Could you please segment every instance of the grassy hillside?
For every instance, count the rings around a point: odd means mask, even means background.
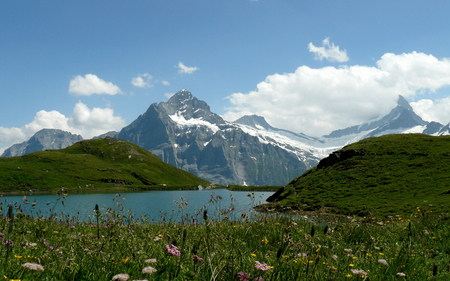
[[[95,189],[127,188],[174,187],[195,187],[199,185],[207,186],[209,183],[192,174],[165,163],[148,151],[126,141],[112,138],[85,140],[77,143],[65,149],[57,150],[50,150],[28,154],[20,157],[0,158],[0,191],[23,191],[32,189],[48,191],[64,187],[73,189],[80,186],[84,188],[88,185]]]
[[[309,170],[280,190],[272,197],[273,203],[265,206],[271,208],[275,207],[280,208],[289,206],[295,209],[310,211],[318,211],[365,216],[374,215],[410,214],[418,208],[423,210],[436,211],[450,210],[450,136],[435,137],[419,134],[409,134],[407,135],[390,135],[367,139],[347,146],[324,159],[315,167]]]

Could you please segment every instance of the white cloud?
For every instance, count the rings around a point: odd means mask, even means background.
[[[312,42],[309,43],[308,46],[309,51],[315,54],[315,59],[317,60],[321,60],[321,61],[325,58],[331,62],[335,61],[340,62],[345,62],[349,60],[346,50],[341,50],[340,51],[339,46],[335,46],[334,43],[330,43],[329,38],[325,38],[322,43],[323,47],[317,47],[312,44]]]
[[[165,93],[164,96],[169,99],[176,93]]]
[[[0,127],[0,146],[4,145],[3,149],[7,148],[16,143],[20,143],[26,141],[37,132],[44,128],[55,129],[59,129],[73,133],[82,135],[83,138],[90,138],[110,131],[122,129],[125,125],[125,121],[120,117],[114,115],[114,111],[109,108],[96,108],[90,109],[80,101],[75,106],[72,114],[69,118],[57,111],[48,111],[42,110],[37,113],[33,121],[19,128],[8,128]]]
[[[152,83],[151,85],[151,80],[153,77],[147,73],[143,74],[138,74],[138,76],[134,78],[133,77],[131,82],[134,86],[142,88],[146,88],[153,87]]]
[[[442,99],[438,99],[434,101],[427,99],[423,99],[416,102],[411,102],[410,104],[416,114],[417,114],[427,121],[436,121],[441,123],[445,125],[450,122],[450,110],[449,112],[450,104],[450,98],[444,98]]]
[[[69,93],[70,93],[76,96],[89,96],[95,94],[101,94],[114,95],[122,93],[121,89],[117,86],[110,82],[107,82],[93,74],[86,74],[84,77],[79,75],[73,78],[70,82],[69,89]]]
[[[315,69],[305,66],[299,67],[294,73],[276,74],[267,76],[265,81],[258,83],[256,90],[248,93],[236,93],[227,97],[233,105],[223,117],[228,120],[234,120],[246,114],[257,114],[266,117],[269,123],[276,127],[283,128],[316,136],[327,134],[334,130],[356,125],[381,115],[385,114],[395,107],[399,95],[406,97],[415,97],[441,88],[450,85],[450,59],[438,59],[430,55],[414,52],[400,55],[386,54],[376,63],[377,67],[359,66],[326,67]],[[420,101],[411,105],[416,109],[423,109],[418,114],[426,117],[427,104],[429,109],[438,110],[439,116],[435,113],[437,120],[442,123],[447,123],[450,119],[444,113],[444,109],[450,102],[445,99],[431,105],[426,101]]]
[[[186,66],[181,62],[179,62],[178,66],[180,74],[181,73],[183,73],[192,74],[193,72],[198,70],[198,67],[190,67]]]
[[[161,83],[166,86],[169,86],[170,84],[168,81],[162,80]]]

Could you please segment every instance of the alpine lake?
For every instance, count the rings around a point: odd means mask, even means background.
[[[254,216],[255,212],[252,207],[265,203],[267,198],[275,192],[271,191],[232,191],[225,189],[206,189],[204,190],[187,190],[143,191],[116,193],[77,193],[65,195],[47,194],[3,195],[0,199],[0,215],[6,216],[9,204],[15,208],[14,213],[22,212],[22,214],[47,218],[51,217],[61,220],[68,220],[78,222],[95,221],[96,217],[95,206],[99,206],[99,214],[111,217],[120,216],[131,222],[147,221],[151,223],[178,222],[195,223],[203,220],[205,209],[210,219],[219,220],[226,218],[232,220],[238,219],[242,216]]]

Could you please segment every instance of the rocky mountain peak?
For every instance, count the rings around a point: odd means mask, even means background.
[[[403,107],[409,110],[413,110],[409,103],[403,96],[399,95],[398,101],[397,104],[398,106]]]
[[[249,126],[254,128],[259,129],[263,128],[267,130],[271,128],[271,127],[267,122],[264,117],[256,115],[246,115],[242,117],[233,122],[236,123]]]
[[[193,95],[188,90],[184,89],[180,91],[171,96],[168,102],[168,104],[174,105],[174,106],[182,104],[184,104],[189,101],[194,99]]]
[[[48,149],[61,149],[69,146],[83,139],[81,136],[57,129],[42,129],[34,134],[29,140],[19,144],[15,144],[9,148],[5,150],[1,157],[8,157],[19,156],[23,155],[37,151],[42,151]]]

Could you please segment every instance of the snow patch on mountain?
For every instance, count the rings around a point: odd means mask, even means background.
[[[246,133],[252,136],[257,137],[260,142],[266,144],[270,144],[281,148],[289,152],[294,154],[298,156],[299,161],[303,161],[306,159],[305,152],[306,151],[314,155],[314,157],[321,159],[327,156],[332,152],[340,148],[340,147],[317,148],[304,143],[298,140],[293,139],[281,134],[261,128],[256,129],[250,126],[235,123],[234,125],[238,127]]]
[[[214,124],[212,124],[206,121],[201,118],[197,119],[193,118],[186,120],[184,116],[183,117],[182,112],[177,112],[173,115],[169,115],[169,116],[173,122],[174,121],[180,128],[204,126],[209,128],[210,129],[215,133],[220,130],[218,126]]]

